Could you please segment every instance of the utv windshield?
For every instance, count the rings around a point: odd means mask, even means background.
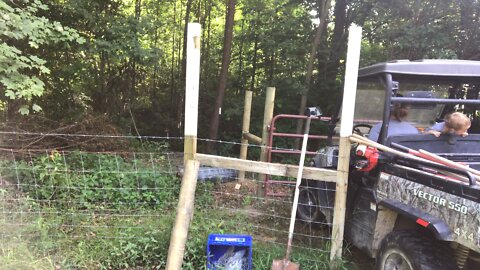
[[[398,88],[395,95],[399,96],[417,98],[448,98],[453,99],[476,98],[470,93],[475,93],[478,97],[478,83],[441,80],[430,80],[398,79]],[[380,78],[376,77],[379,79],[359,80],[357,87],[357,92],[355,110],[355,124],[373,124],[381,122],[383,116],[386,87]],[[409,106],[409,113],[406,121],[414,125],[421,130],[432,125],[436,122],[441,121],[446,113],[459,110],[475,116],[475,109],[468,111],[468,106],[437,104],[413,104]]]

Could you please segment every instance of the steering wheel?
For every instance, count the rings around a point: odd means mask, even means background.
[[[361,136],[365,136],[364,137],[369,134],[372,128],[372,125],[368,124],[357,124],[353,126],[353,130],[352,132]]]

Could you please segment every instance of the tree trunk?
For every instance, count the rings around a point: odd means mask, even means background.
[[[136,70],[137,66],[137,56],[133,56],[131,60],[131,87],[130,92],[128,96],[127,102],[130,102],[135,99],[136,93],[135,94],[136,89],[137,79],[137,74]],[[141,11],[141,0],[136,0],[135,3],[135,19],[136,23],[135,26],[139,25],[140,21]],[[137,35],[137,28],[135,27],[134,32],[136,39],[136,43],[139,43]]]
[[[258,36],[255,32],[254,34],[254,52],[252,62],[252,69],[251,78],[250,91],[254,92],[255,88],[255,80],[257,64],[257,60],[258,56],[257,52],[258,48]]]
[[[176,86],[175,88],[175,62],[176,42],[176,27],[173,27],[172,34],[172,52],[171,50],[172,56],[171,60],[170,85],[170,108],[175,108],[174,98]],[[173,1],[173,10],[174,8],[173,17],[173,25],[176,25],[176,1]],[[172,116],[171,114],[172,118],[173,120],[173,114]]]
[[[316,30],[314,40],[313,40],[310,54],[307,68],[307,72],[304,84],[305,88],[301,96],[301,100],[299,109],[298,114],[303,115],[306,107],[307,99],[309,90],[311,86],[312,74],[313,73],[314,61],[316,59],[316,55],[319,48],[324,27],[325,28],[328,12],[331,6],[331,0],[321,0],[318,7],[319,20],[319,24]],[[299,134],[301,133],[303,121],[299,120],[296,127],[296,133]],[[300,140],[296,140],[296,148],[300,148],[299,147]]]
[[[236,0],[228,0],[227,7],[225,28],[224,37],[224,43],[221,68],[217,90],[217,93],[215,105],[213,110],[212,115],[209,131],[209,139],[216,140],[218,135],[218,131],[220,115],[226,88],[227,78],[230,61],[232,45],[234,19]],[[207,150],[209,153],[213,153],[215,146],[214,142],[209,141],[207,145]]]
[[[335,6],[334,14],[335,20],[335,26],[333,31],[332,42],[330,52],[329,65],[327,69],[328,73],[327,75],[327,79],[332,80],[336,77],[339,68],[341,64],[340,61],[340,56],[344,53],[346,44],[347,43],[343,41],[347,38],[347,18],[346,14],[347,6],[346,0],[337,0]]]
[[[472,59],[476,52],[475,42],[470,42],[469,39],[474,40],[473,30],[475,26],[475,19],[474,12],[475,12],[473,0],[465,0],[459,2],[460,8],[460,27],[459,36],[457,44],[457,54],[460,59]]]
[[[209,66],[210,46],[211,23],[211,18],[212,2],[208,0],[208,7],[206,7],[206,11],[205,20],[204,24],[207,26],[203,28],[201,47],[202,45],[201,51],[202,51],[204,55],[205,56],[201,58],[202,64],[203,65],[200,65],[205,67],[204,74],[209,75]]]
[[[240,40],[239,57],[239,64],[240,82],[240,93],[244,93],[245,89],[244,90],[245,82],[243,68],[243,49],[244,39],[242,39]],[[242,18],[241,27],[241,35],[245,34],[244,33],[244,24],[245,20],[243,19]]]

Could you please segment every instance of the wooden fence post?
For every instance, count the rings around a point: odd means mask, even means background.
[[[267,87],[266,97],[265,101],[264,114],[262,134],[261,152],[260,161],[265,162],[267,161],[269,148],[267,150],[267,146],[269,138],[269,127],[272,121],[273,117],[274,108],[275,94],[275,87]],[[258,188],[259,196],[264,196],[264,189]],[[259,179],[262,181],[265,179],[265,175],[260,175]]]
[[[348,47],[346,69],[344,83],[344,90],[342,108],[340,134],[339,155],[337,171],[337,176],[333,223],[332,226],[332,244],[330,258],[332,262],[342,257],[342,248],[344,232],[346,205],[346,198],[347,194],[350,154],[351,145],[348,137],[352,134],[354,114],[357,82],[361,42],[362,28],[355,25],[349,27]]]
[[[243,117],[242,132],[241,145],[240,154],[239,158],[245,160],[247,157],[248,147],[248,143],[249,143],[248,139],[244,137],[244,134],[250,133],[249,132],[251,113],[251,109],[253,92],[251,91],[245,91],[244,112]],[[239,171],[239,176],[238,176],[240,184],[241,183],[243,183],[245,179],[245,171]]]
[[[197,149],[198,104],[199,94],[200,55],[200,49],[201,25],[197,23],[189,23],[187,33],[187,58],[186,69],[185,108],[184,149],[184,160],[193,159]]]
[[[183,262],[186,241],[187,241],[189,226],[193,217],[195,193],[199,167],[199,162],[195,160],[187,160],[186,163],[181,187],[179,200],[177,208],[177,213],[174,226],[172,230],[166,266],[166,270],[180,270]]]
[[[198,106],[199,88],[200,54],[200,48],[201,26],[197,23],[189,23],[187,31],[187,50],[185,102],[184,157],[184,171],[177,210],[176,218],[174,226],[172,230],[166,266],[166,270],[180,270],[183,262],[183,259],[190,223],[193,217],[195,193],[199,167],[199,162],[194,160],[197,147]]]

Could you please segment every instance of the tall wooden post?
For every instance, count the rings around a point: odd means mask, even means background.
[[[201,26],[197,23],[189,23],[187,33],[187,55],[186,72],[185,107],[184,152],[184,160],[193,159],[197,149],[198,104],[199,92],[200,57],[200,48]]]
[[[342,257],[342,247],[344,234],[344,230],[346,206],[346,200],[348,184],[349,164],[350,151],[351,145],[348,137],[352,134],[356,92],[358,72],[361,43],[362,28],[355,25],[349,27],[348,47],[346,69],[344,83],[344,90],[342,108],[340,134],[339,155],[337,173],[336,191],[334,209],[334,214],[332,228],[332,242],[330,258],[332,261]]]
[[[268,158],[268,153],[269,149],[267,149],[268,142],[269,138],[269,127],[272,121],[273,117],[274,108],[275,94],[275,87],[267,87],[266,97],[265,101],[264,114],[262,134],[261,152],[260,161],[266,162]],[[259,196],[264,196],[264,190],[261,188],[258,190]],[[265,175],[260,175],[260,179],[263,180],[265,179]]]
[[[185,165],[184,176],[183,176],[175,223],[172,230],[166,266],[166,270],[180,270],[183,262],[185,246],[188,236],[188,232],[190,223],[193,218],[195,193],[199,167],[199,162],[195,160],[186,160]]]
[[[245,93],[244,110],[243,118],[241,143],[240,156],[239,158],[244,160],[247,158],[248,146],[249,141],[243,135],[249,133],[250,122],[251,114],[251,109],[253,92],[251,91],[246,91]],[[240,171],[239,174],[239,182],[244,182],[245,178],[245,171]]]
[[[175,223],[172,231],[167,260],[166,270],[180,270],[183,262],[183,258],[190,224],[193,217],[195,193],[199,167],[199,162],[194,160],[194,156],[197,148],[198,104],[199,88],[200,55],[200,46],[201,26],[197,23],[189,23],[187,31],[187,52],[186,75],[185,114],[185,128],[184,132],[185,136],[184,147],[184,174],[181,187]]]

